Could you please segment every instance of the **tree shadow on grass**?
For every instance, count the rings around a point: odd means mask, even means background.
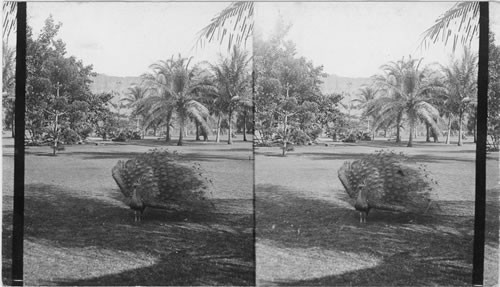
[[[447,213],[434,214],[422,216],[379,211],[375,210],[368,217],[368,223],[360,225],[358,214],[354,209],[335,201],[326,201],[297,195],[306,193],[271,185],[256,185],[256,233],[257,241],[264,240],[286,248],[306,248],[317,247],[322,249],[359,254],[370,254],[383,260],[377,266],[348,272],[342,274],[310,279],[296,280],[283,279],[272,284],[295,286],[322,285],[380,285],[384,286],[395,285],[401,286],[414,285],[470,285],[472,271],[473,217],[469,211],[475,207],[472,201],[454,202],[443,201],[438,203]],[[488,227],[498,225],[498,205],[489,207],[487,218]],[[498,228],[496,237],[491,232],[486,242],[498,242]]]
[[[56,157],[71,157],[75,156],[80,157],[85,160],[108,159],[131,159],[145,152],[109,152],[87,151],[66,151],[57,154]],[[199,152],[180,152],[182,158],[190,160],[205,161],[230,160],[248,160],[248,156],[239,154],[232,154],[230,149],[224,153],[210,154],[209,155],[210,151]],[[52,153],[40,152],[28,152],[27,155],[54,157]],[[251,150],[248,150],[249,154]]]
[[[333,150],[326,152],[308,151],[307,150],[290,153],[286,156],[291,157],[296,157],[307,156],[314,160],[318,160],[353,161],[362,158],[362,157],[374,153],[368,152],[361,152],[357,153],[340,151],[342,152]],[[458,158],[453,156],[431,155],[425,155],[420,154],[416,155],[408,155],[409,158],[416,161],[420,163],[434,163],[448,161],[471,162],[475,162],[475,158]],[[283,157],[278,154],[271,154],[257,153],[258,156],[275,157]]]
[[[27,185],[25,201],[25,240],[48,243],[53,247],[64,251],[82,248],[92,248],[122,252],[147,254],[156,261],[153,265],[129,270],[115,274],[108,274],[106,270],[99,271],[99,275],[91,278],[45,278],[43,282],[34,282],[38,285],[47,283],[63,285],[245,285],[254,285],[254,252],[252,227],[254,217],[248,213],[236,213],[174,214],[159,210],[147,210],[143,222],[134,223],[132,211],[119,202],[115,203],[111,200],[105,201],[79,194],[75,191],[69,192],[57,186],[51,185]],[[4,213],[3,242],[9,241],[12,213]],[[50,258],[47,258],[47,266],[30,266],[25,263],[25,269],[39,270],[50,269]],[[69,262],[67,269],[71,270],[73,264],[90,264],[83,258],[78,258],[73,262]],[[3,263],[8,262],[11,255],[4,253]],[[36,275],[43,279],[43,274]],[[3,271],[9,271],[7,266]],[[43,265],[45,261],[37,263]]]

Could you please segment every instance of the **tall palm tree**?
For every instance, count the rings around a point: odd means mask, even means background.
[[[253,23],[254,2],[233,2],[211,20],[211,22],[198,33],[198,39],[195,46],[202,46],[207,42],[209,43],[215,40],[219,41],[222,44],[225,38],[228,37],[228,51],[237,46],[241,46],[241,43],[245,43],[252,34],[254,22]]]
[[[151,87],[151,94],[146,97],[142,103],[143,107],[148,107],[152,119],[165,116],[168,130],[171,116],[175,115],[179,128],[179,139],[177,145],[183,145],[184,129],[189,119],[194,119],[202,125],[207,126],[206,120],[208,116],[208,110],[199,100],[203,95],[204,92],[213,92],[213,87],[208,84],[203,74],[204,72],[196,67],[192,68],[189,67],[191,58],[183,58],[179,55],[177,59],[172,58],[166,61],[161,61],[151,66],[155,73],[145,76],[145,83]],[[167,138],[169,132],[167,130]]]
[[[120,101],[125,103],[127,107],[132,109],[132,116],[135,116],[137,119],[137,129],[141,129],[142,138],[144,137],[145,131],[144,119],[146,115],[147,111],[141,109],[140,106],[141,100],[144,99],[148,91],[148,88],[143,86],[134,84],[134,85],[130,86],[124,96]]]
[[[249,65],[250,59],[247,52],[242,51],[235,47],[229,58],[223,59],[216,65],[211,65],[211,69],[214,74],[218,90],[219,104],[221,105],[221,109],[226,113],[229,127],[228,138],[228,144],[232,144],[232,136],[231,125],[233,117],[238,107],[251,104],[250,79]]]
[[[372,138],[376,137],[375,136],[375,128],[373,127],[374,119],[374,115],[366,112],[369,111],[370,102],[371,104],[375,99],[377,94],[377,90],[374,88],[370,86],[362,86],[359,90],[358,98],[356,98],[352,100],[353,102],[358,103],[358,108],[363,110],[363,116],[368,119],[368,130],[372,131]],[[370,128],[370,119],[372,123],[371,129]]]
[[[463,145],[462,138],[462,124],[467,111],[471,104],[475,103],[477,100],[477,56],[472,53],[469,49],[465,48],[463,56],[460,60],[453,60],[448,67],[442,66],[442,70],[445,76],[444,81],[447,89],[446,93],[448,96],[448,105],[450,110],[457,118],[459,127],[458,142],[459,147]]]
[[[376,77],[376,83],[385,95],[377,99],[378,112],[380,117],[379,121],[386,121],[388,117],[396,117],[398,130],[404,115],[409,123],[409,136],[408,147],[413,146],[413,135],[418,119],[430,125],[434,132],[438,131],[437,119],[439,118],[439,111],[431,103],[432,95],[436,92],[442,89],[441,84],[436,79],[429,68],[420,69],[420,60],[413,59],[409,58],[408,60],[403,59],[399,61],[390,63],[381,67],[385,75]]]

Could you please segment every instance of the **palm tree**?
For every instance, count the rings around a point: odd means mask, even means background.
[[[373,126],[374,115],[367,113],[368,112],[370,103],[374,101],[377,94],[377,90],[372,87],[368,86],[364,86],[359,89],[359,91],[358,98],[353,99],[352,101],[358,103],[358,108],[363,110],[363,116],[367,118],[368,120],[368,130],[370,130],[370,120],[372,120],[372,125],[371,129],[372,133],[372,137],[374,140],[375,134],[375,129]]]
[[[128,90],[120,101],[125,103],[127,107],[133,109],[132,114],[133,116],[137,117],[137,129],[142,129],[141,133],[143,138],[145,133],[144,119],[146,115],[146,111],[141,109],[140,110],[140,105],[141,101],[146,95],[148,91],[148,88],[143,86],[135,84],[128,88]],[[142,118],[142,124],[140,123]]]
[[[214,74],[218,89],[218,104],[220,104],[223,111],[227,114],[229,130],[228,135],[228,144],[232,144],[232,138],[231,123],[237,108],[243,104],[247,105],[251,104],[250,81],[250,74],[248,70],[250,59],[247,52],[242,51],[235,47],[230,57],[231,58],[223,59],[216,65],[211,65],[211,69]]]
[[[227,36],[228,40],[228,51],[244,42],[245,43],[252,34],[253,30],[253,20],[254,2],[233,2],[216,16],[211,21],[211,22],[198,33],[198,39],[195,46],[203,46],[205,42],[209,43],[216,40],[222,43]]]
[[[432,95],[439,90],[441,90],[441,86],[429,68],[420,69],[420,60],[413,59],[409,58],[408,60],[402,60],[384,65],[381,69],[385,72],[384,76],[375,77],[376,83],[385,96],[378,98],[374,104],[379,115],[379,122],[387,121],[388,117],[396,118],[396,122],[399,136],[399,128],[405,115],[409,125],[409,136],[408,147],[413,146],[413,135],[418,119],[430,125],[433,131],[437,133],[438,129],[437,120],[439,117],[439,111],[431,103]]]
[[[150,120],[160,117],[165,117],[167,126],[167,140],[169,140],[169,129],[171,117],[175,115],[179,128],[179,139],[177,145],[183,145],[184,130],[188,120],[193,119],[202,125],[207,126],[206,120],[208,116],[208,110],[199,100],[204,92],[213,92],[213,87],[208,84],[206,80],[202,75],[204,72],[196,67],[192,68],[189,67],[191,58],[183,58],[179,55],[177,59],[172,58],[166,61],[161,61],[151,66],[155,73],[144,76],[145,83],[151,87],[151,94],[144,98],[141,105],[149,109]]]
[[[465,114],[471,104],[477,101],[476,95],[477,91],[477,56],[471,53],[470,49],[465,48],[463,56],[460,60],[453,60],[449,66],[447,67],[442,66],[442,70],[445,76],[444,80],[447,90],[449,110],[457,117],[459,127],[458,142],[459,147],[463,145],[462,138],[462,126]]]

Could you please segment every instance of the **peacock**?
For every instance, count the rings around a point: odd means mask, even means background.
[[[431,204],[431,194],[437,182],[429,176],[430,174],[423,165],[417,165],[413,163],[406,157],[402,154],[397,154],[392,151],[386,151],[382,150],[352,162],[346,161],[338,171],[338,176],[347,193],[350,198],[350,202],[359,213],[360,217],[360,223],[366,223],[366,218],[371,209],[376,209],[400,212],[415,213],[427,212]]]
[[[211,181],[207,178],[203,176],[203,172],[199,164],[191,163],[183,159],[180,155],[164,150],[156,149],[140,155],[132,159],[125,161],[120,160],[112,169],[112,175],[124,197],[124,201],[134,212],[134,221],[141,221],[143,216],[144,211],[147,207],[165,209],[173,211],[190,211],[207,207],[207,203],[205,195]]]

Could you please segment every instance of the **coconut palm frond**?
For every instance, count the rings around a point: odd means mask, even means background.
[[[479,2],[461,2],[456,4],[437,19],[436,19],[435,24],[425,31],[422,35],[422,39],[419,47],[428,47],[430,43],[435,43],[438,41],[442,41],[446,46],[450,39],[453,38],[453,51],[455,51],[457,43],[459,42],[464,45],[469,45],[474,38],[478,36],[479,16]]]
[[[198,33],[198,39],[195,46],[203,47],[205,43],[209,43],[215,40],[219,41],[222,45],[224,39],[228,38],[228,50],[235,46],[239,46],[243,43],[246,43],[253,30],[253,20],[254,2],[234,2],[227,7],[211,20],[211,22]]]
[[[16,27],[15,27],[17,20],[17,2],[3,2],[3,39],[8,39],[9,36],[11,32],[15,31]]]

